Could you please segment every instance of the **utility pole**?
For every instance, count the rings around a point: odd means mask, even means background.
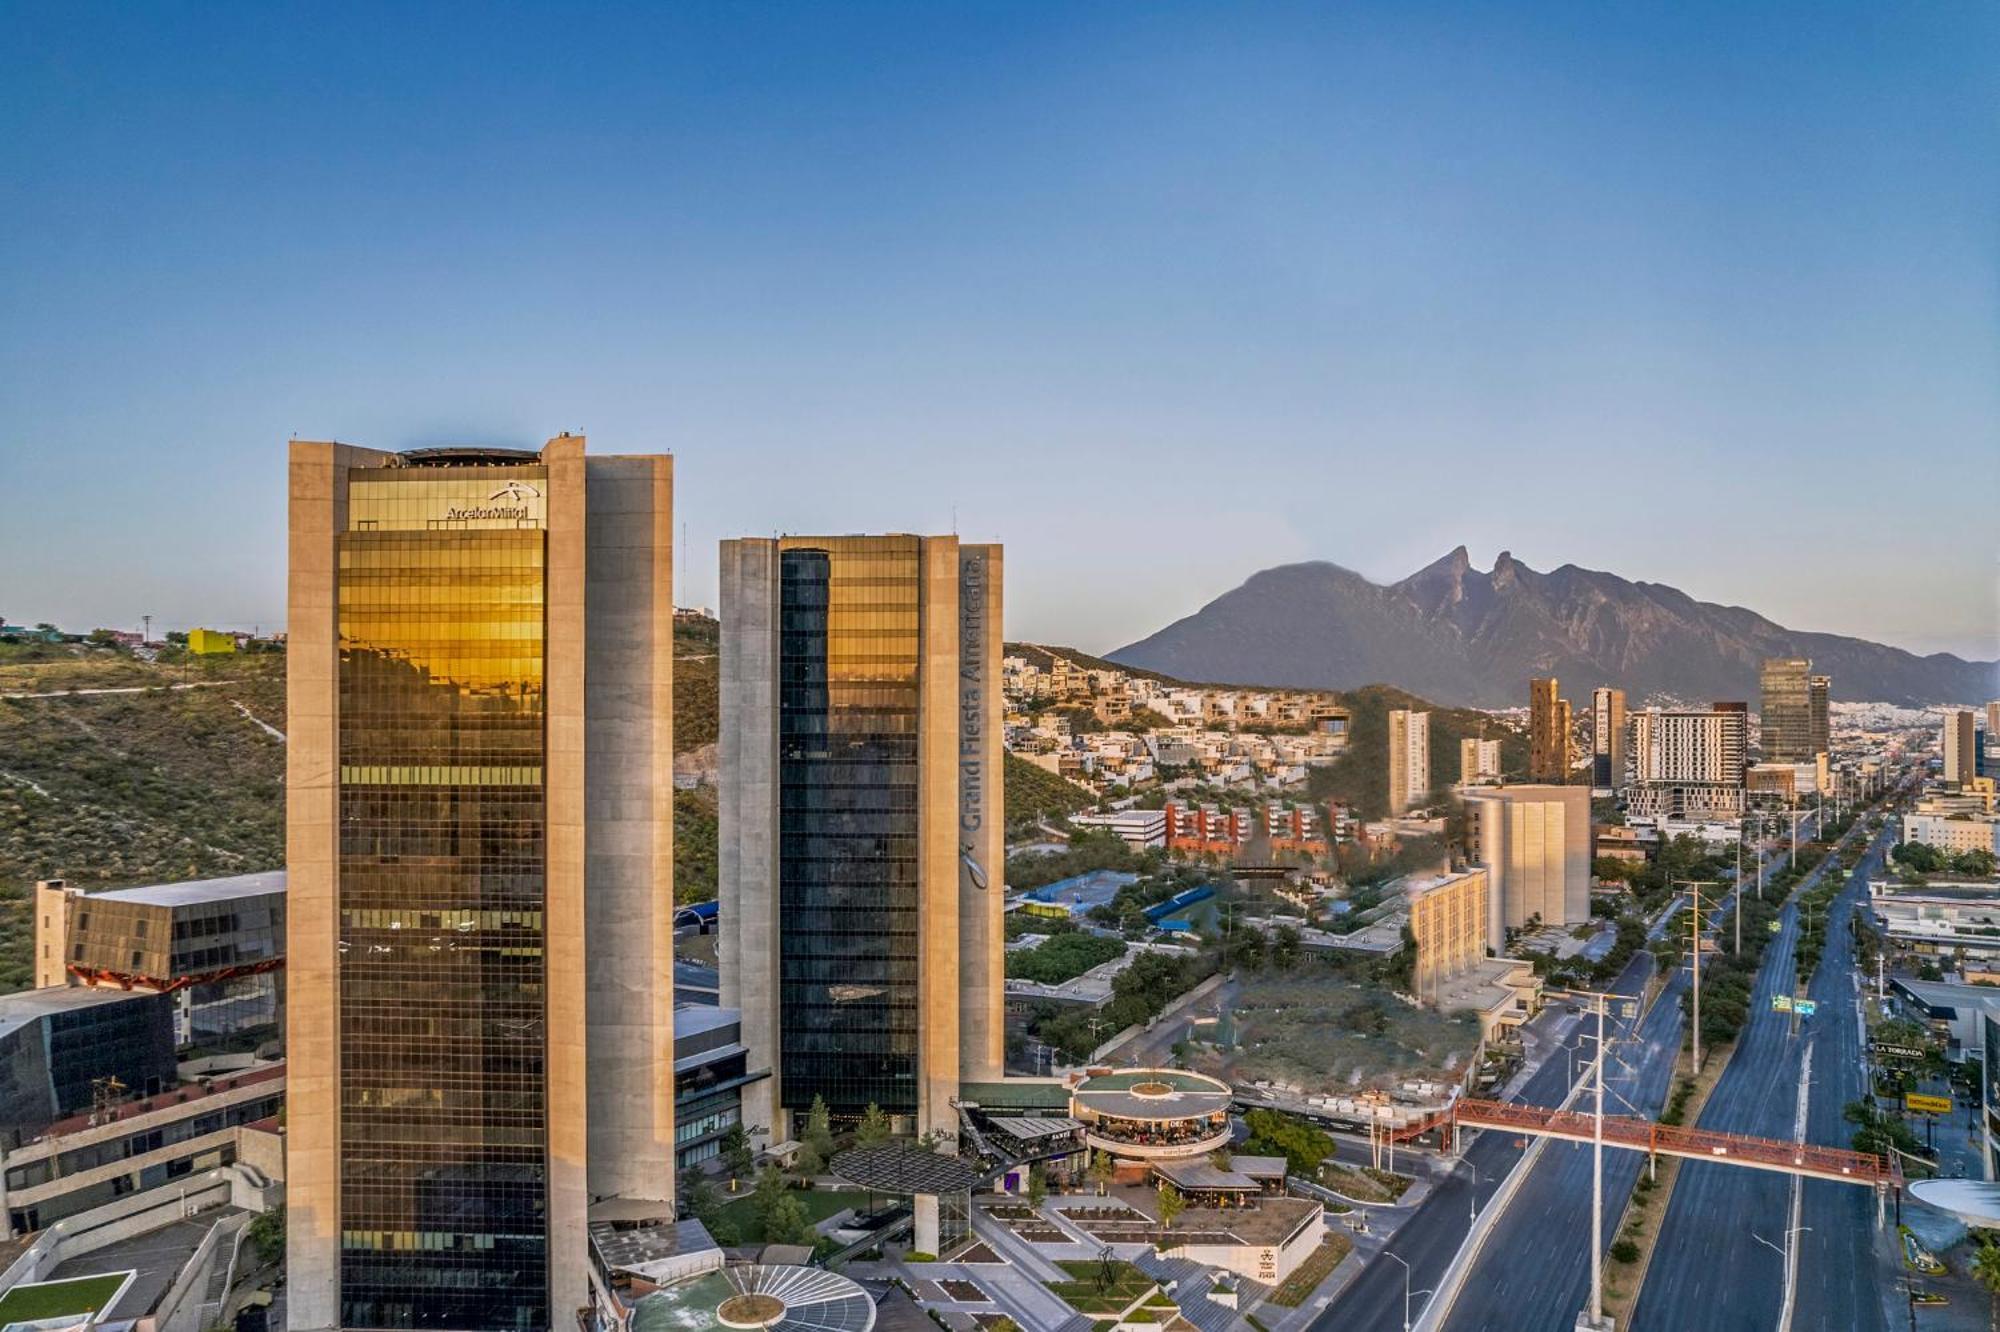
[[[1734,900],[1734,952],[1740,957],[1742,950],[1742,896],[1741,885],[1742,827],[1739,819],[1739,835],[1736,857],[1736,869],[1732,884]]]
[[[1691,923],[1693,980],[1692,1050],[1692,1075],[1698,1076],[1701,1066],[1701,971],[1700,964],[1704,926],[1700,888],[1704,886],[1715,886],[1714,881],[1681,881],[1681,886],[1691,888],[1694,908]]]
[[[1604,1027],[1606,1004],[1604,994],[1598,997],[1593,1142],[1593,1179],[1591,1255],[1592,1259],[1591,1314],[1594,1324],[1603,1325],[1602,1280],[1603,1185],[1602,1176],[1604,1109]]]
[[[1590,1304],[1577,1318],[1575,1326],[1581,1332],[1611,1332],[1612,1324],[1605,1316],[1603,1309],[1603,1182],[1602,1176],[1604,1111],[1604,1082],[1606,1047],[1605,1021],[1609,1002],[1615,998],[1625,1000],[1630,997],[1606,992],[1568,991],[1568,997],[1593,1000],[1596,1005],[1597,1028],[1594,1070],[1592,1225],[1589,1243],[1591,1260]]]

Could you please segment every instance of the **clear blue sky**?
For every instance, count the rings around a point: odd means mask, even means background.
[[[1541,569],[1572,561],[1754,607],[1790,625],[1994,656],[2000,430],[2000,10],[1991,4],[1155,5],[156,6],[55,2],[0,7],[0,613],[72,626],[281,621],[284,440],[292,433],[393,447],[471,441],[526,445],[575,429],[600,450],[676,453],[685,604],[713,604],[717,538],[778,530],[946,530],[1008,543],[1010,633],[1104,650],[1150,631],[1274,562],[1323,557],[1389,580],[1465,542],[1483,568],[1502,547]]]

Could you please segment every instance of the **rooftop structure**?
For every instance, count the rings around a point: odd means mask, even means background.
[[[1087,1077],[1071,1091],[1071,1114],[1085,1125],[1088,1144],[1127,1161],[1151,1161],[1199,1156],[1229,1143],[1228,1111],[1234,1095],[1228,1083],[1189,1070],[1144,1068],[1098,1073]]]
[[[173,994],[175,1046],[246,1049],[281,1037],[285,996],[286,872],[276,871],[86,893],[59,880],[39,882],[35,892],[36,980],[40,986],[76,985]]]
[[[632,1310],[631,1332],[720,1332],[724,1330],[767,1329],[771,1332],[871,1332],[875,1323],[875,1302],[869,1293],[849,1278],[818,1268],[783,1265],[734,1264],[679,1281],[637,1301]]]

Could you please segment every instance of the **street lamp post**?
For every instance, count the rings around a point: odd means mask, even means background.
[[[1796,1236],[1801,1233],[1810,1233],[1811,1227],[1800,1225],[1790,1227],[1784,1232],[1785,1244],[1782,1248],[1752,1231],[1751,1238],[1778,1253],[1782,1260],[1784,1286],[1781,1304],[1780,1328],[1790,1328],[1793,1294],[1793,1281],[1796,1268]]]
[[[1383,1256],[1391,1258],[1404,1268],[1405,1274],[1404,1283],[1405,1287],[1403,1332],[1411,1332],[1412,1326],[1412,1271],[1410,1265],[1398,1255],[1384,1248]]]

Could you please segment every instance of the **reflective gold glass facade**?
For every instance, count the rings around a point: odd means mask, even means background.
[[[350,474],[346,529],[338,534],[338,879],[340,1323],[349,1328],[529,1329],[550,1327],[544,945],[546,814],[544,721],[547,468],[527,466],[395,467]]]

